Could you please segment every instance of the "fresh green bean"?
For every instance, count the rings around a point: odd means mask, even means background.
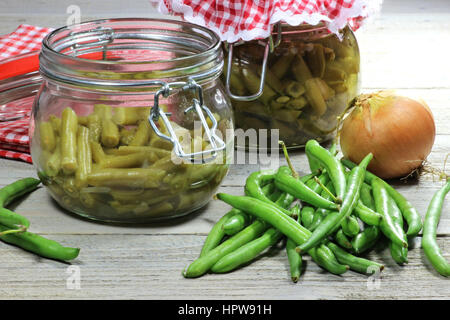
[[[382,220],[382,215],[368,207],[363,204],[360,200],[354,209],[354,213],[365,223],[369,225],[375,226],[379,226]]]
[[[334,243],[330,242],[327,245],[333,252],[339,262],[349,266],[351,270],[362,273],[366,274],[370,274],[373,272],[372,268],[377,267],[381,272],[385,266],[379,263],[362,258],[356,257],[342,249]]]
[[[231,252],[223,257],[218,261],[211,267],[211,271],[218,273],[228,272],[252,260],[268,247],[273,245],[282,237],[282,233],[274,228],[268,228],[264,234],[256,239],[245,244],[241,247]],[[298,215],[296,207],[292,209],[292,213]]]
[[[308,230],[313,231],[318,227],[324,218],[324,216],[322,213],[321,208],[315,210],[312,222],[308,228]]]
[[[403,236],[403,234],[396,226],[393,219],[389,213],[389,195],[387,190],[379,179],[372,179],[372,190],[377,211],[382,215],[382,220],[380,224],[380,229],[387,238],[401,246],[407,247],[408,245]]]
[[[222,257],[211,267],[211,271],[215,273],[221,273],[228,272],[236,268],[241,265],[246,263],[252,260],[262,252],[262,251],[278,242],[282,236],[282,233],[278,231],[274,228],[270,228],[265,231],[263,235],[245,244],[239,248],[229,253]]]
[[[7,235],[0,236],[0,240],[17,246],[26,250],[37,254],[43,257],[58,260],[66,261],[75,259],[78,255],[80,250],[79,248],[64,247],[56,241],[51,240],[30,232],[25,231],[21,233],[5,234]],[[0,225],[0,232],[9,230],[7,226]]]
[[[422,247],[427,258],[438,273],[446,277],[450,276],[450,265],[443,256],[441,250],[438,245],[436,239],[437,226],[438,226],[445,197],[450,190],[450,181],[448,181],[442,188],[435,193],[428,207],[425,218],[422,239]]]
[[[357,219],[354,216],[350,215],[348,216],[342,220],[341,225],[343,231],[347,236],[352,237],[356,236],[360,231],[360,226]]]
[[[421,230],[423,225],[422,220],[420,215],[410,202],[402,195],[385,181],[370,172],[366,171],[365,179],[366,183],[371,184],[373,180],[379,180],[387,190],[389,194],[394,200],[401,211],[403,216],[407,222],[408,226],[407,235],[409,237],[413,237],[417,235]],[[356,164],[346,159],[341,159],[341,161],[345,166],[349,168],[353,168]]]
[[[314,247],[327,236],[333,233],[341,224],[343,219],[350,215],[356,205],[359,198],[359,191],[363,182],[365,169],[373,157],[370,153],[361,161],[360,165],[353,169],[349,177],[348,185],[343,203],[340,211],[334,211],[327,215],[323,221],[312,234],[310,238],[304,243],[297,248],[301,251],[306,251]]]
[[[314,179],[310,179],[306,184],[310,189],[319,194],[322,194],[320,195],[330,201],[332,200],[328,198],[324,196],[324,195],[322,192],[322,188],[320,184]],[[327,173],[325,172],[318,176],[318,182],[319,180],[322,185],[328,185],[329,181],[329,177]]]
[[[223,193],[217,194],[217,198],[229,204],[234,207],[253,215],[258,218],[268,223],[281,232],[286,236],[294,241],[298,245],[306,241],[311,234],[311,232],[303,227],[293,219],[286,215],[276,206],[270,203],[262,201],[261,200],[246,196],[235,196]],[[334,268],[326,263],[324,264],[317,260],[316,249],[312,248],[308,252],[314,261],[329,271],[334,273]]]
[[[282,171],[280,166],[280,169],[275,176],[275,186],[280,189],[292,195],[296,198],[306,202],[314,206],[327,209],[333,210],[339,208],[337,204],[325,199],[306,186],[304,183],[287,174],[286,175],[286,171]]]
[[[367,226],[362,232],[355,236],[352,240],[352,245],[353,249],[356,254],[360,254],[372,248],[377,242],[380,237],[381,234],[378,226]]]
[[[408,252],[408,248],[406,248],[390,241],[389,243],[389,247],[391,255],[391,256],[396,263],[400,265],[409,263],[408,262],[408,256],[407,258]]]
[[[313,207],[308,206],[304,206],[301,210],[301,223],[303,226],[309,230],[309,228],[313,222],[314,216],[315,211]]]
[[[246,213],[239,210],[239,212],[232,216],[224,223],[222,227],[226,235],[233,235],[245,228],[251,221],[251,217]],[[289,207],[293,200],[292,198],[290,202],[286,202],[285,194],[280,191],[276,189],[273,183],[269,183],[262,188],[263,194],[268,197],[271,201],[276,201],[278,205],[282,206],[284,208]]]
[[[223,226],[224,233],[227,235],[233,235],[240,231],[244,228],[249,224],[251,220],[251,216],[243,212],[239,212],[239,214],[234,215],[228,219],[224,225]]]
[[[12,229],[19,228],[17,227],[22,226],[28,228],[30,224],[29,220],[25,217],[14,212],[6,208],[1,207],[0,210],[0,224],[9,228]]]
[[[205,273],[223,257],[241,247],[247,243],[255,239],[268,229],[267,223],[256,219],[252,224],[214,248],[190,264],[182,273],[184,277],[188,278],[199,277]]]
[[[360,199],[363,205],[373,210],[375,210],[375,206],[372,195],[371,194],[371,188],[367,183],[363,183],[360,193]]]
[[[389,210],[388,212],[392,218],[393,222],[399,233],[403,235],[404,242],[407,242],[407,237],[403,230],[403,218],[400,210],[393,199],[389,196]],[[408,263],[408,249],[403,246],[398,245],[398,244],[391,241],[389,245],[392,258],[399,264],[403,264]]]
[[[216,247],[222,240],[225,235],[225,233],[223,229],[223,225],[228,219],[236,214],[241,212],[240,210],[236,209],[233,208],[221,218],[219,220],[213,227],[208,234],[208,235],[204,243],[201,251],[200,256],[201,257],[205,255],[210,251]]]
[[[341,224],[341,228],[344,234],[350,237],[352,237],[359,233],[360,229],[359,224],[356,218],[352,215],[349,216],[342,220]],[[334,187],[331,181],[329,181],[326,186],[322,191],[321,195],[325,198],[331,201],[334,196],[335,192]],[[329,215],[327,214],[331,213],[328,211],[323,214]]]
[[[351,268],[347,265],[340,264],[336,258],[336,257],[332,250],[331,250],[326,246],[322,244],[317,249],[317,258],[320,264],[322,265],[326,265],[328,270],[334,274],[340,275],[346,272]]]
[[[320,146],[320,144],[315,140],[309,140],[305,146],[305,150],[306,154],[320,162],[320,163],[326,170],[331,180],[336,191],[336,195],[338,199],[343,200],[344,196],[346,192],[346,184],[347,184],[343,166],[328,150]]]
[[[17,198],[34,190],[37,188],[41,181],[38,179],[33,178],[24,178],[16,181],[0,189],[0,207],[5,207]]]
[[[250,174],[246,180],[245,187],[245,193],[250,196],[263,201],[271,203],[272,202],[266,194],[265,195],[262,189],[263,185],[272,182],[274,179],[276,172],[275,170],[264,170],[260,171],[256,171]]]
[[[301,273],[302,263],[302,258],[300,254],[296,252],[295,247],[296,249],[296,243],[292,240],[289,237],[286,241],[286,251],[290,268],[290,272],[292,281],[295,283],[297,282],[299,278]],[[292,210],[295,215],[296,213],[298,217],[296,222],[300,223],[301,217],[301,213],[300,206],[296,205]]]
[[[342,230],[343,229],[340,229],[335,233],[334,238],[337,243],[344,248],[348,249],[352,249],[352,245],[351,242],[347,237]]]

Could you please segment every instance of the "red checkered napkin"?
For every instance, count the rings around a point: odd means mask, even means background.
[[[31,108],[31,104],[17,103],[11,102],[4,108],[0,107],[2,117],[13,118],[17,120],[5,121],[0,121],[0,157],[22,160],[31,163],[32,161],[29,150],[29,140],[28,131],[30,118],[29,115]],[[40,50],[42,40],[52,29],[26,25],[20,25],[14,32],[0,37],[0,61],[13,56],[26,53],[31,51]],[[3,71],[0,68],[0,73]]]
[[[360,26],[362,21],[371,14],[379,10],[381,6],[382,0],[149,0],[157,5],[159,12],[167,14],[181,15],[185,20],[208,28],[216,32],[220,37],[222,41],[235,42],[242,39],[246,41],[255,39],[266,38],[270,35],[273,25],[279,22],[283,22],[295,26],[305,23],[313,25],[323,21],[331,32],[336,33],[345,26],[349,25],[355,30]]]
[[[8,58],[14,55],[20,54],[36,50],[40,50],[42,39],[52,30],[49,28],[45,28],[23,24],[18,27],[15,31],[9,34],[0,37],[0,60]]]

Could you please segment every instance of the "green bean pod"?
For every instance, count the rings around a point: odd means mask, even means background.
[[[305,150],[306,154],[320,162],[321,164],[326,170],[332,182],[336,192],[338,199],[343,200],[346,192],[346,184],[347,184],[343,166],[341,162],[335,157],[326,149],[320,146],[320,144],[315,140],[309,140],[305,146]]]
[[[285,173],[279,170],[275,177],[275,186],[280,189],[292,195],[296,198],[306,202],[314,206],[327,209],[334,210],[340,208],[337,204],[325,199],[306,186],[304,183]]]
[[[441,250],[438,245],[436,239],[437,226],[438,226],[445,197],[450,190],[450,181],[448,181],[442,188],[435,193],[428,207],[424,223],[422,239],[422,247],[427,258],[438,273],[446,277],[450,276],[450,265],[443,256]]]
[[[341,227],[343,231],[347,236],[352,237],[356,236],[360,231],[360,227],[358,222],[356,218],[354,216],[350,215],[348,216],[342,220],[341,225]]]
[[[369,225],[375,226],[379,226],[382,220],[382,215],[363,204],[363,202],[359,200],[354,210],[354,214],[360,218],[363,222]]]
[[[349,253],[342,249],[334,243],[329,242],[327,245],[333,252],[339,262],[349,266],[351,270],[365,274],[372,274],[373,270],[372,268],[375,267],[379,268],[380,271],[384,269],[384,265],[379,263],[355,256]]]
[[[294,241],[298,245],[306,241],[311,234],[311,232],[303,227],[293,219],[284,214],[278,207],[270,203],[246,196],[235,196],[223,193],[216,194],[217,198],[225,202],[234,207],[253,215],[258,218],[268,223],[281,232],[286,236]],[[334,266],[327,263],[324,264],[317,259],[316,249],[312,248],[308,252],[312,259],[321,266],[331,272],[334,272]],[[258,219],[254,223],[259,221]]]
[[[373,210],[375,210],[375,205],[371,192],[371,188],[367,183],[363,183],[360,193],[360,199],[363,205]]]
[[[5,207],[17,198],[34,190],[37,188],[41,181],[38,179],[33,178],[24,178],[16,181],[0,189],[0,207]]]
[[[10,229],[15,229],[21,226],[28,228],[30,224],[29,220],[23,216],[16,213],[6,208],[0,208],[0,225],[4,225]]]
[[[353,249],[356,254],[360,254],[372,248],[377,242],[380,237],[381,233],[378,226],[367,226],[362,232],[355,236],[352,240],[352,245]]]
[[[324,218],[324,216],[320,208],[315,210],[312,222],[308,228],[308,230],[313,231],[318,227]]]
[[[313,179],[310,179],[306,184],[310,189],[317,193],[322,195],[322,196],[328,200],[331,200],[327,198],[322,194],[321,194],[323,190],[322,189],[321,185],[318,183]],[[325,172],[318,176],[318,180],[320,181],[322,185],[327,185],[329,182],[329,177],[327,173]]]
[[[252,220],[252,217],[243,211],[239,211],[239,212],[228,219],[223,225],[223,229],[226,235],[233,235],[245,228]],[[269,183],[262,188],[263,193],[272,201],[277,205],[283,208],[287,208],[291,205],[294,200],[292,196],[286,193],[282,193],[277,188],[276,190],[273,183]]]
[[[233,208],[221,218],[219,220],[212,228],[209,233],[204,243],[201,251],[200,256],[201,257],[205,255],[210,251],[216,247],[222,240],[225,235],[225,232],[223,228],[223,224],[229,220],[229,218],[241,212],[241,211]]]
[[[349,177],[348,186],[344,200],[340,211],[334,211],[327,215],[323,221],[312,234],[310,238],[304,243],[297,248],[301,251],[306,251],[314,247],[327,236],[331,234],[338,229],[342,222],[353,210],[359,198],[359,191],[363,182],[365,169],[373,157],[370,153],[361,161],[360,165],[353,169],[352,170]]]
[[[346,236],[342,230],[343,229],[339,229],[335,234],[334,237],[335,241],[342,247],[348,249],[352,249],[352,247],[351,240]]]
[[[407,247],[408,245],[404,238],[402,231],[398,229],[393,218],[389,213],[389,200],[390,198],[386,188],[384,186],[379,179],[373,179],[372,182],[372,189],[376,207],[377,211],[382,215],[382,220],[380,224],[380,229],[387,238],[401,246]]]
[[[317,249],[317,258],[320,264],[322,265],[326,265],[328,270],[334,274],[340,275],[348,271],[351,268],[347,265],[344,265],[339,263],[334,254],[332,250],[331,250],[326,246],[322,244]]]
[[[407,242],[407,237],[403,230],[403,218],[400,210],[393,199],[389,196],[389,213],[393,220],[394,224],[399,232],[403,235],[403,239]],[[390,250],[392,258],[399,264],[403,264],[408,263],[408,249],[395,243],[391,241],[389,245]]]
[[[260,200],[269,203],[273,203],[264,193],[262,189],[262,185],[269,182],[273,181],[277,171],[271,170],[264,170],[262,171],[257,171],[250,174],[246,181],[245,188],[245,192],[247,195]],[[288,217],[291,213],[287,210],[279,206],[279,207]]]
[[[66,261],[73,260],[78,256],[80,249],[78,248],[64,247],[56,241],[44,238],[44,237],[26,231],[22,233],[7,234],[0,237],[0,240],[17,246],[26,250],[37,254],[43,257],[51,259]],[[0,225],[0,232],[9,230],[7,226]]]
[[[396,263],[400,265],[409,263],[408,262],[408,248],[406,248],[395,243],[391,242],[389,242],[389,247],[391,255],[391,256]]]
[[[199,277],[205,273],[223,257],[255,239],[268,229],[268,225],[264,222],[256,219],[252,224],[214,248],[190,264],[182,273],[184,277],[188,278]]]
[[[239,248],[231,252],[224,256],[219,260],[211,267],[211,271],[215,273],[221,273],[228,272],[235,269],[235,268],[252,260],[260,254],[264,250],[269,247],[273,245],[281,239],[282,233],[278,231],[274,228],[270,228],[265,231],[263,235],[252,241],[245,244]]]
[[[241,247],[231,252],[224,256],[214,264],[211,268],[211,272],[219,273],[228,272],[252,260],[256,257],[263,251],[267,248],[273,245],[282,237],[282,233],[273,228],[268,228],[263,235],[245,244]],[[291,210],[298,215],[297,209]]]
[[[306,228],[309,230],[309,228],[313,222],[314,216],[315,211],[313,207],[305,206],[301,209],[301,224]]]
[[[407,235],[409,237],[413,237],[417,235],[422,229],[422,220],[420,215],[410,202],[402,195],[396,190],[386,182],[372,173],[366,170],[365,181],[366,183],[371,184],[373,180],[379,180],[387,190],[389,194],[394,200],[401,211],[403,216],[407,222],[408,226]],[[341,161],[347,168],[352,168],[357,165],[346,159],[341,159]]]
[[[223,226],[223,230],[225,234],[230,236],[235,234],[243,229],[247,225],[251,222],[251,217],[247,214],[243,212],[239,212],[239,213],[229,218]]]
[[[292,281],[295,283],[297,282],[301,274],[302,262],[302,258],[300,254],[296,252],[295,247],[296,249],[296,243],[292,240],[288,238],[286,242],[286,253],[287,255],[290,268],[290,272]],[[298,216],[297,221],[299,223],[301,219],[301,212],[300,207],[301,206],[297,205],[292,209],[294,215],[295,214]]]

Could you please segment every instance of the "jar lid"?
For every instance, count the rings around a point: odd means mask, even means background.
[[[246,41],[270,37],[273,25],[282,22],[295,26],[303,24],[316,25],[323,22],[332,33],[336,33],[348,24],[355,31],[365,18],[379,10],[381,6],[382,0],[266,0],[262,1],[250,0],[230,0],[225,3],[219,0],[204,0],[200,1],[184,0],[149,0],[157,5],[157,9],[162,13],[182,16],[185,20],[208,28],[216,32],[222,40],[231,43],[241,40]]]
[[[34,100],[43,80],[38,71],[38,51],[34,51],[28,53],[16,55],[4,60],[0,61],[0,157],[25,161],[25,162],[32,163],[29,146],[30,139],[28,134],[32,108]]]
[[[23,54],[16,55],[4,60],[0,61],[0,122],[16,120],[22,118],[29,117],[30,115],[35,95],[36,95],[42,82],[42,78],[39,73],[38,68],[39,68],[38,51],[33,51]]]

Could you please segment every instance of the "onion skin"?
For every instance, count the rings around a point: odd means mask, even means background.
[[[409,98],[395,95],[392,91],[383,91],[372,94],[362,95],[356,100],[355,107],[345,119],[340,132],[340,145],[344,156],[355,163],[359,163],[369,152],[374,156],[367,169],[383,179],[404,177],[422,165],[431,151],[434,142],[436,131],[434,119],[430,109],[425,104]]]

